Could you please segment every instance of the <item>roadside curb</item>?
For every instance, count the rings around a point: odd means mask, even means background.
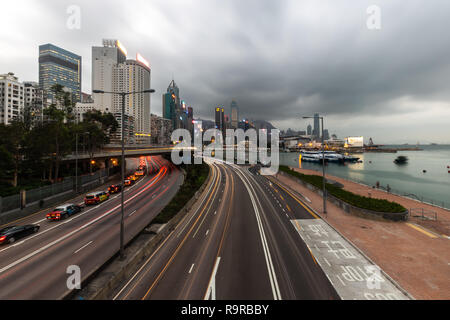
[[[366,259],[371,263],[379,267],[377,263],[376,263],[370,258],[358,247],[351,241],[340,232],[324,218],[322,214],[318,212],[308,204],[302,201],[305,206],[306,206],[315,213],[328,225],[338,234],[342,237],[356,250]],[[403,288],[383,270],[384,269],[379,268],[382,274],[398,289],[409,298],[412,300],[416,300],[412,295]],[[301,198],[305,198],[300,193],[292,189],[286,185],[277,178],[273,176],[270,176],[275,179],[294,194]],[[289,177],[285,176],[288,179],[294,180]]]
[[[211,169],[209,169],[208,175],[202,185],[194,195],[174,217],[170,221],[165,224],[161,225],[156,234],[152,234],[147,231],[151,223],[147,226],[133,239],[129,243],[125,249],[125,253],[126,257],[125,261],[120,261],[118,254],[114,255],[111,259],[97,269],[90,277],[94,279],[85,279],[86,283],[83,289],[76,293],[72,292],[65,297],[66,299],[105,300],[113,299],[113,294],[125,280],[131,277],[140,267],[147,257],[151,255],[158,247],[173,231],[186,214],[196,203],[212,178]]]

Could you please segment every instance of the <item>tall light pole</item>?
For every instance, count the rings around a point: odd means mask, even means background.
[[[325,170],[325,166],[324,139],[324,132],[323,117],[305,117],[304,115],[303,119],[310,119],[319,118],[321,121],[321,127],[322,136],[321,140],[322,148],[322,154],[323,180],[323,213],[326,214],[327,214],[326,203],[327,194],[326,193],[326,185]]]
[[[141,91],[133,92],[108,92],[101,90],[93,90],[93,93],[104,94],[106,93],[111,94],[116,94],[122,97],[121,123],[121,145],[122,153],[121,157],[122,161],[121,168],[121,178],[122,182],[121,189],[121,212],[120,233],[120,258],[122,261],[125,257],[124,252],[124,190],[125,184],[124,186],[125,174],[125,156],[124,151],[125,147],[124,138],[124,129],[125,99],[126,95],[136,94],[149,93],[153,93],[156,91],[153,89],[149,89]]]
[[[76,156],[75,163],[76,161],[75,176],[75,192],[78,193],[78,131],[76,134]],[[89,132],[83,132],[83,135],[89,134]]]

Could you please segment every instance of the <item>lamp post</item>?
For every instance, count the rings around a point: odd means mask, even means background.
[[[75,192],[78,193],[78,131],[76,134],[76,156],[75,163],[76,161],[75,176]],[[89,134],[89,132],[82,132],[83,136],[87,134]]]
[[[326,214],[327,214],[326,203],[326,185],[325,170],[325,166],[324,147],[324,132],[323,117],[305,117],[304,115],[303,119],[310,119],[319,118],[321,121],[321,130],[322,136],[321,140],[322,148],[322,154],[323,180],[323,213]]]
[[[122,182],[121,195],[121,210],[120,233],[120,258],[122,261],[125,257],[124,252],[124,190],[125,170],[124,137],[124,125],[125,103],[125,99],[127,95],[134,94],[150,93],[154,93],[156,91],[153,89],[146,90],[134,92],[109,92],[101,90],[93,90],[93,93],[104,94],[106,93],[111,94],[116,94],[122,97],[121,123],[121,157],[122,161],[121,168],[121,178]]]

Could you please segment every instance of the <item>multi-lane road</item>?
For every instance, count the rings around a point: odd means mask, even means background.
[[[12,244],[0,247],[0,299],[59,299],[71,291],[66,282],[70,274],[67,272],[69,266],[77,266],[81,272],[81,280],[85,279],[118,252],[119,248],[120,214],[120,193],[98,205],[86,207],[83,211],[65,220],[57,222],[49,222],[45,220],[45,211],[10,224],[40,224],[40,231],[32,236],[19,240]],[[135,185],[126,189],[125,194],[124,218],[125,222],[125,243],[130,240],[146,227],[175,194],[183,180],[183,176],[179,170],[169,162],[159,157],[146,157],[147,167],[151,169],[152,173],[139,180]],[[83,201],[83,197],[78,197],[73,203],[79,203]]]
[[[195,206],[142,266],[115,294],[115,299],[286,299],[340,299],[335,290],[292,224],[295,219],[317,219],[316,215],[288,191],[247,168],[211,160],[212,177],[203,194]]]
[[[230,300],[367,299],[408,299],[404,291],[391,281],[368,259],[307,206],[307,199],[287,188],[271,177],[261,176],[255,167],[241,166],[213,159],[205,159],[210,167],[210,175],[205,188],[195,203],[178,224],[143,263],[136,272],[112,293],[111,297],[117,300],[177,299],[181,300],[204,299]],[[38,223],[41,227],[39,232],[27,238],[0,248],[0,299],[59,299],[70,293],[68,267],[75,266],[80,268],[83,281],[119,251],[120,209],[120,193],[99,205],[86,208],[80,213],[60,222],[47,222],[42,212],[21,220],[20,224]],[[125,201],[125,239],[126,243],[142,231],[172,198],[183,181],[183,174],[171,163],[159,157],[145,157],[151,173],[126,190]],[[82,202],[81,197],[73,201]]]

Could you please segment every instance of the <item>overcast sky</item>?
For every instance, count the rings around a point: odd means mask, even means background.
[[[450,0],[383,0],[376,1],[356,0],[270,0],[130,0],[126,1],[100,0],[17,0],[0,3],[0,73],[14,72],[22,81],[38,81],[38,45],[51,43],[83,56],[83,91],[91,93],[91,47],[101,45],[103,38],[119,39],[128,50],[128,57],[133,59],[138,51],[150,62],[152,70],[152,87],[158,91],[152,97],[152,112],[161,115],[161,95],[166,89],[173,75],[183,99],[194,108],[195,117],[213,119],[214,106],[221,103],[228,108],[233,97],[238,102],[242,117],[267,120],[281,129],[305,130],[308,122],[300,117],[318,112],[325,115],[325,127],[340,137],[360,135],[373,138],[375,143],[410,143],[423,142],[450,143],[450,42],[447,37],[450,27]],[[381,9],[381,30],[369,30],[366,21],[372,17],[365,11],[373,3]],[[69,29],[67,7],[77,4],[81,10],[81,29]]]

